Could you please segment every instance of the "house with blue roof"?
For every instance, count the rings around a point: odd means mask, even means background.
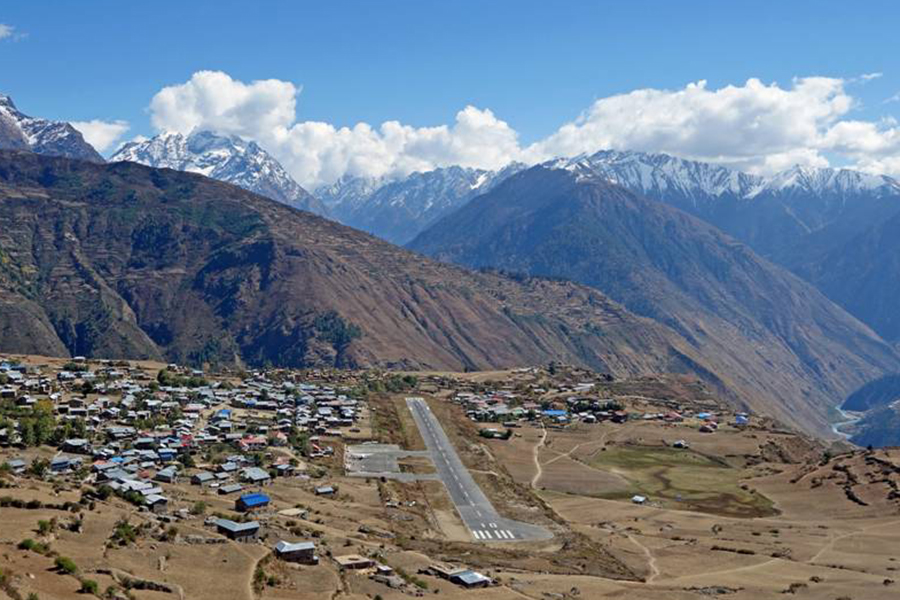
[[[242,512],[246,512],[267,507],[270,503],[270,499],[267,495],[260,493],[251,493],[240,496],[235,503],[235,510]]]

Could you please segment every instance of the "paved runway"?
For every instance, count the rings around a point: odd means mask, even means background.
[[[439,422],[423,398],[407,398],[407,404],[416,422],[427,448],[430,452],[439,477],[443,482],[463,521],[470,531],[475,541],[490,542],[506,542],[550,539],[553,535],[542,527],[500,517],[488,499],[483,493],[462,462]]]

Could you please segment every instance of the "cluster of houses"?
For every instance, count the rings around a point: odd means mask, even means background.
[[[224,496],[267,486],[274,477],[296,476],[296,462],[283,457],[261,469],[259,457],[273,446],[288,446],[290,433],[302,432],[309,441],[307,459],[331,455],[334,449],[320,441],[325,436],[340,435],[340,428],[353,425],[359,416],[360,404],[331,385],[285,380],[271,380],[266,372],[253,373],[242,381],[204,381],[202,372],[169,366],[170,378],[156,378],[142,369],[104,361],[90,363],[78,357],[63,369],[29,367],[8,361],[0,362],[0,399],[15,406],[18,414],[42,401],[49,401],[57,424],[77,420],[83,437],[64,438],[49,465],[50,474],[85,473],[95,482],[133,500],[141,496],[149,510],[166,512],[169,502],[162,486],[189,478],[193,485],[214,488]],[[229,447],[234,451],[213,467],[198,471],[185,468],[208,446]],[[16,446],[22,442],[20,422],[7,418],[0,434],[0,446]],[[201,384],[195,387],[160,385],[173,377],[200,379]],[[11,469],[21,472],[29,467],[27,459],[16,457],[8,461]]]
[[[538,401],[519,398],[511,390],[501,390],[485,393],[459,392],[453,397],[453,401],[463,406],[468,417],[474,421],[500,423],[507,427],[515,427],[521,420],[536,421],[562,425],[576,421],[591,423],[610,421],[618,423],[628,421],[629,415],[613,400],[605,400],[584,395],[590,391],[592,384],[581,384],[574,389],[582,395],[556,398],[551,401]]]
[[[627,410],[618,400],[601,398],[591,394],[595,385],[589,381],[572,385],[563,390],[547,390],[536,388],[530,390],[538,394],[552,392],[552,397],[539,401],[521,398],[509,388],[478,393],[471,391],[459,391],[453,397],[453,401],[462,406],[470,419],[477,422],[502,424],[504,428],[516,428],[522,421],[541,422],[549,426],[563,426],[577,422],[590,424],[603,422],[620,423],[637,420],[680,423],[688,419],[697,420],[699,431],[706,433],[715,432],[723,415],[680,407],[672,403],[672,409],[655,412],[640,412]],[[480,429],[481,436],[502,439],[509,439],[509,433],[497,428]],[[731,421],[732,426],[743,427],[750,425],[750,416],[746,413],[737,413]]]

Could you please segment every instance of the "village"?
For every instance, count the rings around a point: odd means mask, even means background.
[[[420,596],[429,591],[457,594],[473,588],[494,590],[497,598],[524,590],[515,566],[528,555],[541,555],[539,572],[561,575],[571,571],[575,556],[594,556],[597,563],[576,572],[617,580],[642,577],[615,537],[599,543],[553,516],[574,500],[573,478],[587,495],[599,473],[651,456],[674,469],[718,467],[683,462],[713,460],[694,451],[720,436],[788,438],[771,419],[726,407],[701,385],[652,378],[621,381],[587,371],[553,366],[471,376],[373,371],[265,370],[207,372],[178,365],[32,357],[0,357],[0,542],[7,545],[2,587],[9,597],[61,597],[76,590],[104,597],[196,596],[199,590],[218,589],[222,597],[302,597],[329,590],[371,598]],[[475,479],[502,515],[550,531],[549,540],[520,541],[497,534],[493,540],[463,527],[404,402],[423,395]],[[775,515],[761,495],[729,487],[727,504],[691,496],[692,488],[652,487],[637,469],[627,483],[603,474],[597,494],[626,506],[677,507],[729,516]],[[201,583],[188,576],[191,566],[213,558],[236,566]],[[48,587],[27,576],[37,561],[49,562],[57,574]],[[580,449],[600,443],[604,454],[579,456]],[[577,471],[587,464],[599,469],[586,478]],[[472,466],[490,463],[490,477]],[[662,432],[651,444],[646,437],[648,431]],[[553,553],[561,542],[569,551]],[[546,509],[548,501],[563,508]]]

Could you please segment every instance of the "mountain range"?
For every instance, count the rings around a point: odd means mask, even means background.
[[[718,389],[726,386],[704,364],[704,357],[673,330],[635,315],[597,291],[568,282],[479,273],[432,261],[356,230],[200,175],[121,162],[104,165],[41,156],[28,152],[1,151],[0,156],[0,326],[0,347],[5,352],[156,359],[194,364],[426,368],[443,370],[486,369],[564,361],[619,375],[684,372],[696,374]]]
[[[880,372],[898,369],[896,350],[806,282],[755,254],[752,250],[711,225],[671,205],[649,199],[610,181],[610,177],[591,174],[580,168],[538,166],[515,175],[432,226],[408,246],[432,257],[474,268],[488,267],[574,281],[599,289],[638,315],[650,318],[678,332],[721,373],[726,373],[731,386],[742,388],[784,421],[813,423],[823,431],[833,409],[845,396]]]
[[[754,176],[720,166],[656,154],[604,151],[592,155],[553,161],[546,166],[565,169],[582,177],[598,177],[695,215],[747,244],[760,255],[787,268],[812,284],[888,340],[900,342],[900,320],[896,315],[894,298],[900,290],[900,209],[900,182],[887,176],[871,175],[847,169],[796,167],[769,177]]]
[[[30,117],[19,111],[10,97],[0,93],[0,149],[27,150],[43,155],[67,157],[95,162],[103,162],[103,157],[89,144],[85,141],[81,133],[70,124],[66,122]]]
[[[328,207],[333,217],[343,223],[370,233],[397,244],[407,243],[428,226],[460,207],[476,196],[487,192],[508,177],[524,168],[523,164],[513,163],[498,171],[493,171],[455,166],[439,168],[426,172],[416,172],[396,180],[365,177],[343,177],[334,184],[317,188],[316,193]]]
[[[24,116],[7,96],[0,96],[0,148],[12,149],[0,155],[0,348],[41,354],[144,357],[192,363],[369,366],[448,369],[491,368],[561,360],[617,374],[689,371],[741,405],[765,411],[812,431],[825,432],[834,406],[863,384],[900,372],[897,349],[900,327],[893,302],[900,285],[900,182],[844,169],[793,168],[768,178],[661,154],[611,151],[554,160],[531,168],[515,163],[497,172],[453,166],[393,179],[348,176],[309,195],[262,147],[239,137],[199,130],[187,135],[169,133],[123,145],[107,165],[72,125]],[[465,269],[430,260],[308,213],[322,214]]]
[[[233,135],[226,135],[203,130],[193,132],[186,136],[179,133],[163,133],[147,140],[128,142],[111,156],[110,162],[127,161],[154,167],[197,173],[219,180],[227,182],[299,209],[321,214],[327,212],[320,200],[301,187],[287,172],[280,163],[255,143]]]

